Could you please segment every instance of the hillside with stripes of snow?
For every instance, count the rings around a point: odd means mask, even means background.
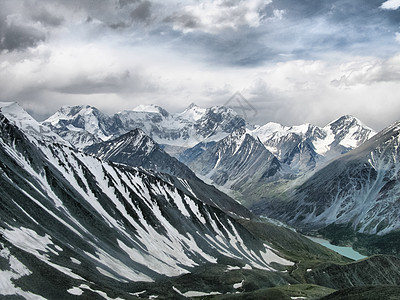
[[[0,230],[1,256],[9,266],[8,270],[1,269],[2,284],[5,288],[4,295],[18,295],[30,298],[60,299],[66,296],[98,294],[110,297],[116,293],[127,294],[129,283],[138,282],[152,282],[164,276],[176,276],[190,272],[193,268],[206,264],[217,264],[220,260],[229,259],[244,264],[249,268],[277,272],[274,263],[288,266],[294,264],[279,256],[277,252],[256,238],[235,220],[222,211],[203,202],[200,195],[178,189],[168,175],[106,162],[77,150],[63,143],[49,142],[44,129],[44,137],[26,135],[32,126],[18,126],[18,117],[11,121],[1,114],[0,123],[1,130],[0,143]],[[37,282],[48,282],[46,290],[39,287]]]

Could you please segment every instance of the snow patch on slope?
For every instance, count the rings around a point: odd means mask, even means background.
[[[9,248],[5,248],[3,244],[0,244],[0,257],[6,260],[9,266],[9,270],[0,270],[0,295],[7,296],[16,295],[21,296],[27,299],[38,299],[42,300],[43,298],[39,296],[29,292],[24,291],[20,288],[15,286],[14,281],[22,277],[27,276],[32,274],[32,272],[14,256],[10,252]]]

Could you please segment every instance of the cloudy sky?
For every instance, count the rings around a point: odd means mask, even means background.
[[[157,104],[172,112],[181,111],[193,102],[203,107],[225,104],[235,92],[240,92],[258,112],[250,121],[261,123],[273,121],[288,125],[294,125],[307,122],[322,126],[345,113],[354,115],[373,128],[380,129],[400,119],[400,0],[204,0],[163,0],[0,0],[0,101],[17,101],[38,119],[43,119],[64,105],[89,104],[109,113],[132,108],[140,104]]]

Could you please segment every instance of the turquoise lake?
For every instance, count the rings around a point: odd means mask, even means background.
[[[333,245],[327,240],[320,238],[319,238],[307,236],[306,237],[319,244],[336,252],[342,255],[351,259],[356,260],[362,259],[368,257],[359,253],[350,247],[344,247]]]

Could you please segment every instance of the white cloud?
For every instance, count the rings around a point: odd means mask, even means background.
[[[398,91],[400,87],[400,71],[398,67],[400,59],[400,54],[384,61],[377,59],[353,58],[353,62],[343,63],[329,63],[322,61],[295,60],[277,64],[263,69],[253,79],[253,84],[242,92],[259,111],[257,123],[264,123],[269,120],[289,125],[300,124],[307,122],[322,126],[343,114],[351,114],[358,117],[371,127],[379,130],[399,119],[400,103],[398,99]],[[333,79],[348,76],[349,84],[332,84]]]
[[[310,90],[314,89],[326,78],[328,71],[327,65],[321,61],[294,60],[282,63],[278,63],[274,66],[267,69],[264,73],[266,78],[267,78],[270,89],[280,92],[289,92],[289,93],[301,90]]]
[[[211,33],[215,33],[225,29],[236,29],[242,26],[256,27],[260,26],[261,20],[263,17],[262,9],[267,5],[273,1],[271,0],[246,0],[215,0],[215,1],[209,0],[191,5],[185,5],[180,12],[170,19],[175,22],[173,28],[188,32],[196,30],[200,30]],[[282,11],[276,11],[277,17],[282,17]]]
[[[284,17],[282,16],[287,12],[284,10],[280,10],[277,9],[273,10],[274,19],[275,18],[279,20],[280,20]]]
[[[346,87],[358,85],[362,84],[365,85],[370,85],[379,82],[393,82],[400,83],[400,54],[398,54],[386,60],[374,59],[364,60],[356,62],[352,62],[343,66],[342,67],[341,73],[340,77],[333,80],[332,83],[333,85],[341,87],[346,86]]]
[[[3,54],[4,61],[0,63],[0,101],[18,101],[36,114],[40,116],[54,112],[60,105],[90,104],[109,112],[124,109],[129,109],[142,103],[154,103],[173,111],[185,108],[191,102],[196,102],[205,106],[222,104],[238,89],[242,89],[248,82],[240,78],[239,71],[225,74],[226,70],[216,70],[198,63],[193,62],[171,52],[145,47],[115,47],[104,44],[62,44],[58,43],[40,46],[23,53],[13,53]],[[247,73],[243,71],[242,75]]]
[[[400,0],[388,0],[381,4],[383,5],[379,6],[383,9],[393,10],[397,10],[400,6]]]
[[[395,39],[399,44],[400,42],[400,33],[398,32],[396,32],[395,35]]]

